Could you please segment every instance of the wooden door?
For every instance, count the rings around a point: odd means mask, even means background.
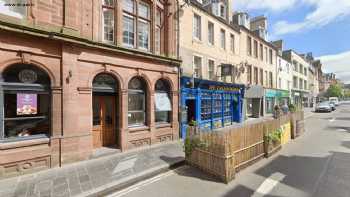
[[[93,148],[99,148],[103,146],[115,146],[117,141],[116,136],[115,127],[116,123],[115,112],[115,96],[93,96]]]

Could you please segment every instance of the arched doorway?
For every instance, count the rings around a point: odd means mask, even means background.
[[[1,120],[0,135],[0,141],[14,141],[45,137],[49,137],[51,134],[51,84],[49,75],[42,69],[36,66],[28,64],[14,64],[5,69],[2,75],[0,90],[0,102],[3,108],[0,113]]]
[[[96,76],[93,81],[93,94],[92,98],[93,112],[93,148],[95,149],[103,147],[107,147],[118,148],[118,137],[119,137],[117,132],[118,124],[117,112],[118,100],[117,90],[118,84],[116,80],[112,75],[105,73],[101,73]]]

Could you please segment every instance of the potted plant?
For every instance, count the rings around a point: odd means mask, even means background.
[[[283,129],[279,128],[277,130],[272,132],[268,132],[264,137],[264,142],[265,156],[268,157],[276,151],[277,151],[278,147],[280,147],[281,143],[282,130]]]

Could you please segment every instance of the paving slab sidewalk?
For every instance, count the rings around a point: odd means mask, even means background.
[[[0,180],[0,197],[57,197],[84,196],[102,196],[107,193],[130,185],[147,178],[168,170],[173,166],[184,164],[184,154],[181,142],[179,141],[173,143],[161,145],[136,151],[105,156],[100,158],[75,163],[58,168],[51,169],[27,175]]]

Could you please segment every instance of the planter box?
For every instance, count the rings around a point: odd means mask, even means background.
[[[281,143],[280,139],[278,142],[269,142],[265,140],[264,143],[264,147],[265,157],[268,158],[279,151],[280,150],[282,146],[281,147]]]

